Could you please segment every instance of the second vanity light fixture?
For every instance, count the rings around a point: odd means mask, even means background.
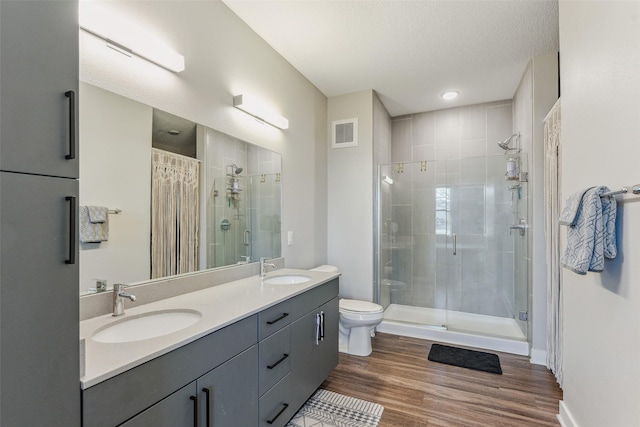
[[[266,106],[261,104],[249,95],[241,94],[233,97],[233,106],[258,119],[263,122],[267,123],[280,129],[288,129],[289,125],[288,119],[279,115]]]
[[[116,25],[112,25],[111,21],[112,17],[101,16],[99,10],[90,9],[86,7],[80,9],[80,28],[85,31],[104,40],[109,47],[129,57],[135,55],[173,72],[182,72],[185,68],[184,56],[166,47],[159,44],[157,40],[145,39],[138,36],[123,34]]]

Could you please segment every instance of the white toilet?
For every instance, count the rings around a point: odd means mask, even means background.
[[[374,303],[360,300],[346,299],[339,300],[339,313],[340,317],[339,326],[339,351],[348,354],[360,356],[367,356],[372,353],[371,342],[371,338],[375,328],[383,319],[383,307]],[[312,269],[312,271],[339,272],[337,267],[326,265]]]

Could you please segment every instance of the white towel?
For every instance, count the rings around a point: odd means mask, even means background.
[[[580,274],[585,274],[589,271],[600,272],[604,269],[604,257],[612,259],[617,255],[615,230],[616,210],[616,202],[613,196],[601,198],[600,195],[610,190],[606,187],[594,187],[574,193],[567,201],[560,218],[560,224],[570,226],[567,235],[567,246],[561,260],[562,266]]]
[[[100,223],[104,223],[107,219],[109,214],[109,210],[107,207],[95,206],[87,206],[89,219],[91,223],[95,224]]]
[[[85,206],[79,206],[79,235],[81,243],[98,243],[109,240],[108,239],[109,230],[108,213],[103,222],[95,223],[91,222],[89,214],[89,207]]]

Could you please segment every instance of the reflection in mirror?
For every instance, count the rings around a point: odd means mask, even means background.
[[[82,82],[80,94],[80,131],[82,152],[80,166],[80,205],[105,207],[111,210],[107,221],[108,239],[100,242],[80,242],[80,294],[95,293],[97,281],[106,280],[109,288],[115,283],[131,283],[147,281],[151,278],[152,264],[151,248],[154,237],[152,230],[152,148],[196,158],[199,165],[198,196],[188,204],[191,209],[197,204],[197,233],[185,244],[193,246],[195,259],[188,271],[194,271],[257,260],[262,256],[271,257],[280,256],[281,158],[278,154],[222,133]],[[156,247],[157,251],[175,252],[175,245]],[[167,204],[167,196],[162,196],[155,205]],[[195,145],[184,140],[195,140]]]

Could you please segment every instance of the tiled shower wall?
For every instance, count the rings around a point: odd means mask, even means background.
[[[281,155],[251,144],[213,129],[202,127],[200,134],[204,136],[203,143],[204,159],[201,159],[206,166],[204,185],[206,225],[206,232],[200,244],[206,246],[206,269],[242,261],[241,255],[246,255],[246,249],[242,243],[244,229],[253,228],[252,245],[257,253],[270,253],[261,251],[262,246],[268,243],[274,252],[280,253],[280,183],[274,183],[275,175],[281,173]],[[226,201],[226,166],[234,164],[244,169],[240,176],[241,200],[238,206],[230,205]],[[257,182],[255,186],[257,204],[248,209],[249,176],[268,174],[271,178],[265,183]],[[220,218],[226,218],[232,223],[229,231],[223,231],[220,226]],[[219,193],[215,196],[214,185]],[[259,226],[248,227],[253,223]]]
[[[518,192],[507,188],[515,182],[504,180],[507,159],[496,143],[512,135],[512,101],[503,101],[397,117],[392,119],[392,163],[406,163],[401,174],[394,165],[395,183],[381,193],[383,208],[386,197],[390,197],[392,223],[386,225],[394,230],[393,243],[389,234],[387,243],[389,264],[381,266],[381,279],[392,279],[402,283],[390,297],[392,303],[422,306],[509,317],[513,316],[514,249],[508,226],[516,214]],[[436,194],[441,194],[448,187],[449,206],[436,213]],[[457,235],[457,255],[452,254],[452,236]],[[448,225],[443,229],[443,218]]]

